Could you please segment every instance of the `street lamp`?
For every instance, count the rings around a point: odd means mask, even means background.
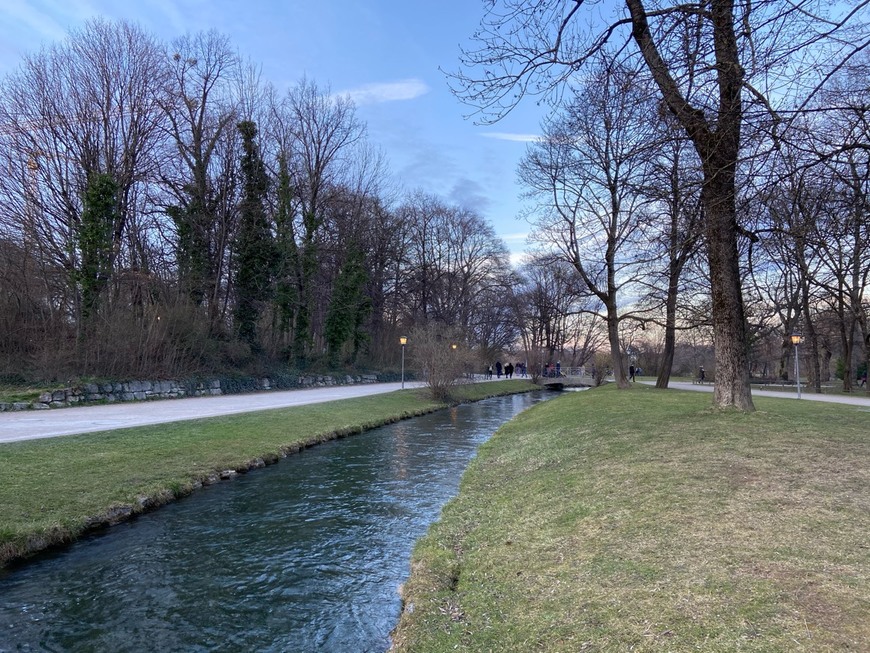
[[[404,367],[405,351],[405,347],[407,343],[407,337],[402,335],[399,339],[402,348],[401,369],[401,387],[403,390],[405,386],[404,383]]]
[[[790,336],[792,344],[794,345],[795,355],[795,375],[797,387],[797,398],[801,399],[800,371],[799,364],[799,351],[798,347],[802,340],[802,335],[795,333]]]

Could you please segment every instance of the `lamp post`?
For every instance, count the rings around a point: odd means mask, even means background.
[[[795,357],[795,375],[797,387],[797,398],[801,399],[800,371],[799,364],[799,351],[798,347],[803,337],[799,334],[795,333],[790,336],[792,344],[794,345]]]
[[[402,348],[401,367],[401,389],[404,389],[405,385],[404,380],[404,367],[405,351],[405,347],[407,343],[407,337],[402,335],[399,339]]]

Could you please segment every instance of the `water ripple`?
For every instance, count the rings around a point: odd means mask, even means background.
[[[416,418],[304,451],[275,465],[213,487],[26,566],[0,578],[0,651],[126,652],[161,651],[384,651],[401,606],[396,590],[407,574],[411,548],[456,490],[461,473],[476,450],[501,423],[541,398],[524,395],[490,400]]]

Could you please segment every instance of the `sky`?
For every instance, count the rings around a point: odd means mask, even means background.
[[[510,248],[515,262],[524,248],[529,225],[519,217],[522,206],[515,170],[529,142],[539,130],[543,111],[529,98],[501,122],[486,127],[464,117],[474,110],[451,95],[443,70],[457,71],[461,44],[466,44],[483,14],[483,0],[441,0],[436,3],[408,0],[101,0],[3,0],[0,15],[0,76],[15,71],[25,54],[38,51],[42,45],[64,40],[69,30],[80,28],[89,19],[98,16],[113,20],[129,20],[166,42],[185,34],[214,29],[229,36],[241,55],[262,66],[262,77],[283,92],[305,76],[335,93],[350,93],[357,105],[357,116],[367,123],[370,141],[385,152],[394,181],[406,191],[420,190],[481,213]]]

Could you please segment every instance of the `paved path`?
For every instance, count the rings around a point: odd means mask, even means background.
[[[870,397],[858,395],[854,396],[819,394],[803,391],[801,395],[801,400],[855,405],[870,408]],[[713,383],[697,384],[689,382],[669,382],[669,389],[674,389],[704,392],[713,392]],[[793,400],[797,400],[797,392],[781,391],[769,391],[753,389],[751,394],[755,397],[759,396]],[[648,385],[655,385],[655,381],[647,382],[641,382]]]
[[[132,402],[37,411],[0,412],[0,443],[110,430],[129,427],[163,423],[324,402],[396,391],[401,387],[401,383],[379,383],[363,385],[339,386],[301,390],[275,391],[237,395],[228,395],[143,402]],[[802,400],[830,402],[860,406],[870,409],[870,397],[802,393]],[[712,393],[712,384],[699,385],[686,382],[671,382],[669,388]],[[796,400],[796,394],[785,392],[753,390],[753,395]],[[406,382],[406,388],[422,386],[420,382]],[[653,386],[654,381],[644,383]]]
[[[74,407],[66,409],[32,410],[0,413],[0,443],[92,432],[194,419],[324,402],[396,391],[401,388],[401,383],[378,383],[297,390],[293,390],[141,402],[127,402],[112,404]],[[418,387],[423,383],[406,381],[405,388]]]

